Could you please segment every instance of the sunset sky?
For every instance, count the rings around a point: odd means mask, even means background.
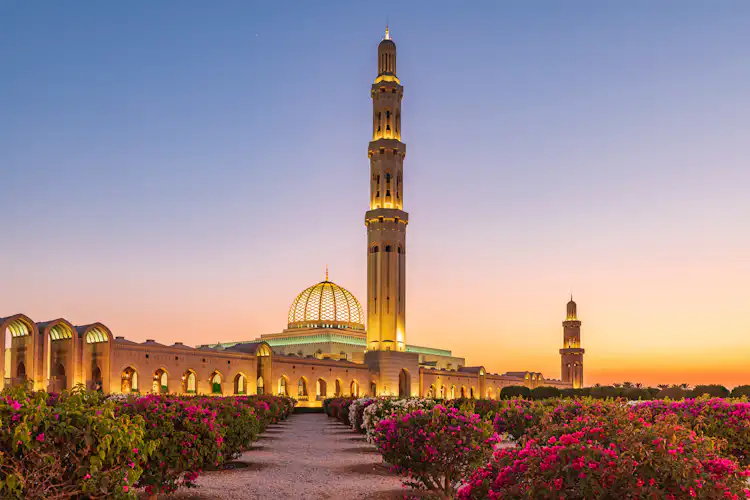
[[[139,1],[129,2],[3,2],[0,7],[0,317],[22,312],[38,322],[62,316],[77,324],[100,321],[128,339],[191,344],[250,339],[285,328],[288,307],[299,291],[323,279],[327,263],[331,279],[365,302],[366,234],[363,220],[369,197],[367,146],[371,133],[370,86],[376,75],[376,51],[387,19],[398,48],[398,74],[404,86],[403,139],[406,144],[404,209],[409,212],[407,275],[407,342],[447,349],[492,372],[531,370],[559,379],[564,307],[572,290],[581,320],[586,384],[620,382],[750,384],[750,2],[742,1],[406,2],[384,6],[367,2]]]

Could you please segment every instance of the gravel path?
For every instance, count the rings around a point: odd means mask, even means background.
[[[323,414],[299,414],[280,424],[270,427],[250,451],[243,454],[237,461],[249,464],[248,468],[204,473],[198,480],[199,489],[180,491],[175,497],[182,500],[286,499],[385,500],[405,498],[399,478],[389,473],[381,464],[381,459],[374,447],[366,443],[362,436]]]

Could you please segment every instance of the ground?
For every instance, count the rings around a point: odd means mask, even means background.
[[[199,489],[181,490],[175,497],[181,500],[285,499],[378,500],[403,499],[404,495],[400,479],[387,471],[374,447],[366,443],[363,436],[323,414],[294,414],[289,420],[268,429],[253,448],[236,461],[241,468],[215,472],[207,472],[198,479]]]

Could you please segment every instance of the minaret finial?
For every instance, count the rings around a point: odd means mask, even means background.
[[[385,36],[384,38],[385,40],[389,40],[391,39],[390,36],[388,24],[386,24],[385,32]]]
[[[328,266],[326,263],[325,277],[325,281],[327,282],[329,277]]]

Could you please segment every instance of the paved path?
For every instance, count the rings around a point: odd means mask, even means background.
[[[323,499],[346,500],[364,499],[371,500],[402,499],[404,495],[399,478],[387,472],[382,466],[380,456],[373,447],[364,441],[364,437],[323,414],[301,414],[293,416],[285,422],[270,428],[255,445],[254,449],[244,454],[237,460],[251,465],[247,468],[206,473],[198,479],[199,489],[183,490],[175,497],[184,500],[190,499],[199,500],[267,499],[274,500],[293,499],[310,500]]]

